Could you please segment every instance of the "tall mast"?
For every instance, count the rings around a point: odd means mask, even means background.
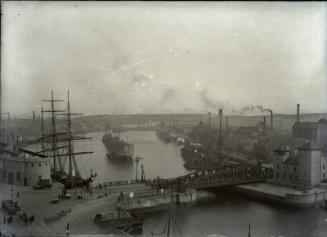
[[[72,177],[72,158],[73,154],[72,139],[69,139],[72,137],[71,126],[70,102],[69,91],[67,93],[68,100],[67,109],[67,122],[69,138],[68,141],[68,149],[69,167],[69,177]]]
[[[47,112],[51,113],[51,127],[52,131],[51,132],[52,142],[52,146],[53,156],[52,154],[53,160],[53,165],[54,165],[53,169],[56,170],[57,170],[57,154],[56,149],[57,151],[57,146],[56,135],[57,137],[56,130],[56,119],[55,121],[56,112],[65,112],[62,110],[56,110],[55,107],[55,102],[62,102],[62,100],[55,100],[53,90],[51,90],[51,99],[49,100],[44,100],[42,101],[49,102],[50,102],[51,106],[51,109],[46,111],[43,110],[43,112]],[[62,169],[61,161],[59,159],[58,161],[60,170],[61,169]]]
[[[56,147],[57,145],[55,139],[56,130],[55,117],[55,113],[54,100],[53,89],[51,92],[51,116],[52,132],[52,146],[53,152],[54,166],[55,171],[56,169]]]
[[[75,175],[73,176],[80,177],[81,177],[77,164],[75,157],[75,155],[79,154],[81,155],[94,153],[92,152],[74,152],[73,140],[91,139],[83,136],[73,136],[71,124],[71,121],[72,115],[83,115],[79,113],[71,113],[69,90],[67,93],[68,100],[67,107],[67,112],[59,115],[66,115],[67,125],[67,129],[68,137],[69,138],[65,139],[68,143],[68,149],[66,154],[63,155],[68,156],[69,161],[68,174],[68,175],[70,179],[73,175],[73,170],[75,171]]]
[[[171,217],[169,214],[168,221],[167,233],[167,237],[170,237],[170,229],[171,221]]]

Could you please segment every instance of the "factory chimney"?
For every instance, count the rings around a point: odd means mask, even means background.
[[[222,122],[223,110],[221,109],[219,109],[219,114],[218,112],[219,118],[219,152],[220,154],[218,155],[221,155],[222,147]]]
[[[271,110],[269,110],[270,114],[271,122],[271,129],[273,129],[273,111]]]
[[[211,128],[211,112],[208,112],[208,126],[210,130]]]
[[[263,132],[265,132],[266,128],[266,118],[264,115],[263,120]]]
[[[297,122],[300,122],[300,104],[297,104]]]
[[[228,128],[228,116],[226,116],[226,131]]]

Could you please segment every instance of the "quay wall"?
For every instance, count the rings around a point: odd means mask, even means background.
[[[276,193],[270,192],[260,189],[260,185],[258,188],[250,188],[246,185],[241,185],[237,186],[233,186],[224,188],[228,191],[238,194],[244,195],[255,199],[265,201],[277,203],[290,206],[305,207],[311,207],[324,206],[327,199],[327,189],[314,189],[307,192],[300,192],[297,190],[293,190],[296,192],[291,192],[281,195]]]

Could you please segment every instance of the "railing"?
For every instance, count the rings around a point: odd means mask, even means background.
[[[111,181],[102,183],[102,186],[106,187],[117,186],[133,184],[137,184],[148,183],[152,181],[151,179],[148,179],[144,180],[125,180]]]
[[[125,185],[134,184],[144,184],[155,187],[159,188],[175,190],[177,189],[184,190],[188,188],[202,188],[218,186],[223,186],[257,182],[261,182],[267,179],[272,178],[272,169],[258,166],[228,166],[224,167],[210,169],[195,172],[182,176],[176,178],[164,179],[158,178],[154,179],[138,180],[124,180],[108,182],[103,183],[102,187],[109,187]]]
[[[172,181],[176,179],[177,178],[164,179],[158,178],[160,179],[156,178],[154,179],[136,180],[122,180],[112,181],[104,182],[100,185],[103,187],[106,187],[119,186],[133,184],[139,184],[154,185],[160,182],[165,181]]]
[[[173,179],[159,179],[154,181],[149,185],[156,186],[159,188],[167,188],[180,191],[184,190],[188,188],[203,188],[219,186],[235,185],[240,184],[250,183],[257,182],[261,182],[272,177],[272,170],[268,168],[265,168],[257,166],[234,166],[232,167],[223,167],[219,169],[210,169],[193,173]]]

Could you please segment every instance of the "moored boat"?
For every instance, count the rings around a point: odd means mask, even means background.
[[[134,145],[127,142],[120,138],[119,132],[118,129],[106,129],[106,131],[102,139],[102,141],[104,144],[107,150],[107,155],[108,159],[120,161],[127,161],[132,160],[132,159],[134,152]]]

